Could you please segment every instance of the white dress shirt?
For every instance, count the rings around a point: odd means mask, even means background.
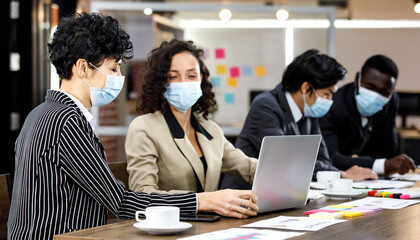
[[[287,90],[285,93],[286,99],[288,103],[290,109],[292,113],[294,119],[296,123],[303,117],[303,115],[301,111],[295,102],[291,95]]]

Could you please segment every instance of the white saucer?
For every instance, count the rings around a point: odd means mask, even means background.
[[[160,235],[171,234],[180,232],[184,231],[188,229],[192,226],[192,224],[183,222],[178,222],[177,226],[169,227],[162,227],[149,225],[146,221],[143,221],[135,223],[134,222],[133,226],[141,230],[150,234],[156,235]]]
[[[322,190],[326,189],[326,185],[322,183],[315,182],[311,182],[310,184],[310,188],[315,189]]]
[[[342,199],[346,199],[357,196],[361,194],[363,193],[361,191],[353,190],[350,192],[331,192],[327,190],[322,190],[321,193],[331,198]]]

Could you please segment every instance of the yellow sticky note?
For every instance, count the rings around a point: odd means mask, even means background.
[[[344,217],[348,217],[350,218],[359,216],[363,216],[363,213],[361,212],[354,212],[343,211],[339,212],[342,213]]]
[[[255,68],[255,72],[256,76],[260,77],[264,77],[266,74],[266,68],[263,66],[256,66]]]
[[[228,78],[227,83],[228,87],[231,87],[236,88],[237,86],[237,78]]]
[[[226,65],[217,65],[217,74],[226,74],[227,70]]]

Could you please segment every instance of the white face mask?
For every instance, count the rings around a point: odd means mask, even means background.
[[[90,90],[91,102],[92,106],[102,106],[108,104],[114,100],[119,94],[121,91],[124,84],[124,81],[125,77],[123,76],[119,76],[106,74],[89,62],[90,66],[91,65],[104,75],[106,75],[106,83],[104,88],[102,89],[91,87],[89,83],[88,83],[86,79],[84,79],[90,88]]]
[[[304,102],[304,114],[306,117],[319,118],[323,117],[326,113],[327,114],[331,107],[333,103],[333,100],[322,98],[318,95],[313,87],[312,86],[313,94],[314,92],[317,98],[314,104],[310,106],[306,103],[306,99],[304,94],[303,96]]]
[[[388,102],[392,96],[392,94],[387,98],[376,92],[361,86],[361,74],[359,74],[358,82],[359,88],[359,93],[355,96],[357,108],[360,114],[367,117],[371,116],[382,110],[383,108]]]
[[[175,107],[179,111],[185,113],[191,107],[195,104],[202,95],[201,82],[199,81],[192,82],[179,82],[169,83],[166,91],[164,95],[171,105]]]

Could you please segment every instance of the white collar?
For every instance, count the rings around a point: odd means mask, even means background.
[[[290,109],[292,113],[293,117],[296,123],[297,122],[303,117],[303,115],[301,111],[295,102],[291,95],[287,90],[285,93],[286,99],[288,103]]]
[[[76,104],[81,110],[86,119],[89,123],[91,126],[93,130],[95,130],[94,127],[96,123],[96,119],[94,117],[86,108],[78,99],[69,93],[64,91],[60,89],[57,91],[59,91],[65,94],[75,102]]]

